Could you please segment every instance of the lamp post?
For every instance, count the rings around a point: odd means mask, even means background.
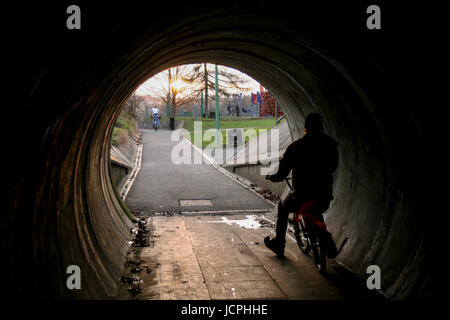
[[[166,117],[169,118],[170,106],[170,92],[168,92],[167,96],[166,111]]]
[[[277,101],[275,99],[275,126],[277,122],[277,118],[278,106]]]
[[[203,102],[204,104],[203,99],[203,91],[201,91],[201,118],[205,117],[204,116],[203,111]]]
[[[170,94],[172,82],[171,71],[171,70],[169,67],[168,74],[169,83],[168,94],[168,100],[167,98],[168,104],[168,115],[170,115],[169,122],[169,129],[171,130],[175,130],[175,122],[174,118],[175,116],[171,110],[171,105],[170,101],[171,97]]]
[[[216,132],[216,146],[219,147],[221,142],[219,142],[219,133],[220,127],[219,106],[218,87],[218,67],[216,63],[215,68],[215,112]]]

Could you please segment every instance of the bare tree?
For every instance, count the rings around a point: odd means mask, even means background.
[[[143,97],[138,95],[135,93],[133,93],[133,94],[125,103],[123,107],[123,110],[132,117],[135,118],[137,117],[137,110],[144,101],[144,99]]]
[[[198,97],[203,90],[205,93],[205,114],[208,115],[208,102],[210,99],[214,101],[215,97],[215,69],[213,64],[204,63],[195,65],[190,73],[183,75],[182,80],[192,85],[191,92]],[[247,92],[252,89],[244,86],[248,83],[248,80],[241,77],[220,67],[218,77],[219,82],[218,95],[223,98],[218,100],[227,101],[233,93],[231,92],[237,90]]]
[[[163,104],[167,104],[167,97],[170,89],[170,104],[171,108],[170,113],[171,116],[175,116],[177,107],[195,102],[198,98],[190,92],[190,86],[186,84],[186,85],[181,84],[182,79],[188,75],[189,71],[185,66],[177,66],[177,67],[168,69],[167,72],[163,72],[155,76],[159,78],[160,87],[150,87],[149,90],[152,94],[160,98]]]
[[[214,101],[215,97],[215,69],[213,64],[202,63],[191,66],[180,66],[168,69],[167,72],[163,72],[155,76],[159,81],[159,87],[149,87],[148,89],[152,95],[160,98],[162,103],[167,104],[167,97],[170,89],[170,96],[171,116],[175,115],[178,107],[185,105],[189,105],[199,101],[201,92],[204,91],[205,95],[205,114],[208,114],[208,100]],[[249,81],[229,71],[225,68],[219,68],[219,85],[218,92],[220,97],[219,102],[228,102],[233,93],[237,90],[247,92],[251,90],[244,85]]]

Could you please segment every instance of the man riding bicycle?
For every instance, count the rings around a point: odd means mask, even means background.
[[[155,106],[153,106],[151,112],[152,112],[153,124],[153,128],[155,128],[159,127],[159,109]]]
[[[305,124],[305,135],[291,144],[287,149],[280,162],[277,174],[265,176],[266,178],[274,182],[280,182],[284,180],[292,169],[292,181],[294,190],[285,195],[283,195],[278,204],[278,212],[276,226],[276,234],[275,238],[266,237],[264,240],[266,246],[279,256],[284,256],[285,238],[287,229],[289,212],[297,212],[307,206],[308,208],[322,224],[327,232],[324,224],[322,215],[328,208],[333,197],[332,192],[333,179],[332,174],[336,169],[338,161],[338,143],[333,139],[323,132],[323,120],[319,113],[311,113],[306,117]]]

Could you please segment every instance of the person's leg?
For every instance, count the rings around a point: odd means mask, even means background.
[[[287,208],[283,205],[281,201],[278,204],[277,211],[276,232],[276,236],[275,238],[279,243],[284,245],[287,230],[288,222],[288,216],[289,212]]]
[[[276,234],[275,238],[266,237],[264,240],[265,245],[271,250],[279,256],[283,256],[286,240],[285,240],[288,223],[288,216],[290,211],[295,212],[296,207],[298,206],[296,197],[294,193],[290,191],[287,196],[281,199],[278,204],[277,209],[277,214],[276,229],[275,227]]]

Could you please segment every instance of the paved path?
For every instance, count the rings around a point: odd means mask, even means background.
[[[335,271],[336,263],[329,259],[329,274],[325,277],[316,270],[312,257],[302,254],[294,240],[288,236],[284,259],[278,258],[263,245],[263,237],[273,234],[274,225],[267,221],[275,221],[275,211],[272,205],[227,177],[209,164],[195,165],[175,165],[170,160],[171,149],[177,142],[170,141],[170,131],[160,131],[156,132],[143,130],[144,149],[141,169],[127,199],[128,206],[147,217],[149,247],[130,250],[136,259],[149,268],[133,274],[143,280],[141,292],[134,296],[128,291],[129,285],[123,284],[117,299],[167,300],[230,299],[356,299],[360,297]],[[242,214],[224,215],[220,213],[200,215],[190,214],[195,210],[237,210],[245,210]],[[181,206],[179,200],[196,200],[212,200],[212,206]],[[268,212],[257,214],[252,209],[272,209]],[[133,272],[128,267],[124,274],[132,278]],[[159,213],[166,211],[174,211],[168,217]],[[180,214],[184,209],[191,212]]]
[[[343,299],[344,295],[332,281],[320,275],[314,266],[312,257],[304,256],[293,241],[288,241],[284,259],[278,258],[264,246],[262,239],[273,231],[272,226],[253,228],[258,225],[259,217],[251,215],[236,215],[227,217],[213,216],[199,216],[195,217],[177,216],[166,217],[156,216],[148,218],[151,231],[149,247],[145,247],[140,251],[139,258],[144,260],[146,265],[150,268],[150,272],[141,271],[138,275],[143,282],[141,293],[131,296],[127,291],[127,285],[123,285],[119,299],[160,300],[194,300],[257,299],[316,299]]]
[[[126,203],[131,210],[136,210],[144,214],[167,211],[193,211],[197,210],[204,211],[257,209],[266,210],[271,209],[272,205],[251,191],[246,189],[217,170],[207,161],[203,164],[183,164],[179,165],[172,162],[171,158],[172,150],[180,141],[171,141],[172,130],[160,130],[156,132],[152,130],[142,130],[143,152],[141,168],[135,181],[126,199]],[[193,159],[195,153],[199,156],[198,152],[192,147],[191,151]],[[185,201],[179,200],[208,200],[211,202]],[[189,142],[180,142],[186,144],[190,148]]]

